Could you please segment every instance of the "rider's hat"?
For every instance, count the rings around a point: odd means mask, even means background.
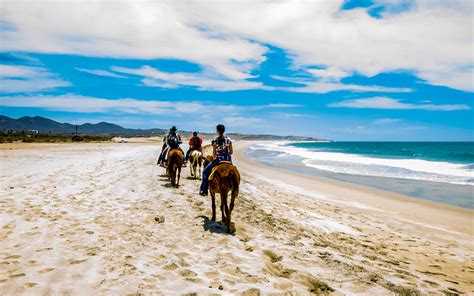
[[[174,131],[178,131],[177,130],[176,126],[173,126],[170,130],[174,132]]]

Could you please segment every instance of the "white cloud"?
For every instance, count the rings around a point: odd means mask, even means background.
[[[397,123],[402,121],[401,119],[393,118],[379,118],[381,119],[374,120],[373,123],[377,125],[384,125]]]
[[[249,71],[256,65],[264,60],[265,47],[237,36],[221,34],[217,36],[188,22],[187,17],[177,11],[173,1],[114,1],[102,0],[70,1],[64,0],[58,1],[4,0],[2,4],[2,21],[12,25],[13,30],[4,30],[1,34],[1,50],[6,51],[18,51],[75,54],[90,56],[149,59],[160,58],[173,58],[194,62],[232,79],[244,79],[249,77]]]
[[[0,96],[0,106],[9,107],[20,107],[39,108],[56,111],[84,113],[114,113],[137,114],[159,114],[172,115],[203,114],[210,113],[209,110],[216,114],[225,114],[231,117],[250,111],[270,109],[290,108],[294,105],[253,105],[249,106],[223,105],[212,103],[206,103],[187,101],[169,101],[141,100],[130,98],[109,99],[77,95],[73,94],[49,96],[40,95],[34,96]]]
[[[348,108],[371,109],[381,109],[404,110],[408,110],[413,109],[433,111],[448,111],[463,110],[467,110],[471,109],[470,106],[463,104],[446,104],[442,105],[428,104],[419,104],[403,103],[402,100],[389,98],[385,97],[374,97],[370,98],[363,98],[359,99],[347,100],[326,105],[329,107]]]
[[[397,7],[405,1],[396,0],[384,1],[387,13],[381,18],[372,18],[364,8],[341,11],[343,0],[323,1],[264,0],[218,1],[121,1],[99,0],[75,1],[3,0],[2,5],[2,20],[15,28],[1,31],[1,50],[77,54],[91,56],[150,59],[159,58],[171,58],[196,62],[212,73],[218,73],[232,81],[244,81],[252,77],[250,72],[264,61],[267,49],[261,44],[271,44],[285,49],[293,58],[293,68],[310,69],[316,79],[324,79],[325,84],[313,88],[330,90],[341,88],[338,84],[328,84],[353,73],[370,76],[395,70],[409,70],[429,83],[443,85],[469,91],[474,91],[472,65],[473,38],[472,23],[473,1],[443,1],[415,0],[408,10],[398,12]],[[216,82],[211,80],[209,88],[216,87]],[[314,70],[313,66],[327,68],[322,70]],[[145,80],[150,84],[161,82]],[[239,85],[234,84],[228,88],[233,89]]]
[[[36,92],[40,91],[51,90],[60,87],[71,86],[69,82],[61,80],[57,75],[50,73],[47,69],[39,67],[5,65],[0,65],[0,92],[3,93]]]
[[[187,86],[196,87],[201,90],[228,91],[235,90],[265,88],[260,82],[252,82],[244,80],[238,80],[228,79],[217,73],[213,73],[209,71],[205,72],[193,73],[182,72],[172,73],[164,72],[148,66],[143,66],[143,67],[136,69],[120,67],[112,67],[111,69],[116,72],[130,74],[144,77],[142,81],[143,85],[167,88],[174,88],[182,86]]]
[[[281,119],[290,119],[301,118],[305,118],[314,117],[307,114],[296,113],[280,112],[273,112],[271,113],[273,117]]]
[[[400,2],[389,4],[389,13],[382,18],[372,18],[364,8],[345,11],[339,10],[344,1],[289,1],[247,1],[217,2],[207,6],[204,2],[179,3],[181,11],[186,14],[191,21],[211,27],[215,30],[242,36],[281,47],[290,51],[294,58],[294,67],[317,66],[326,66],[330,69],[342,69],[338,76],[344,75],[343,72],[356,72],[368,76],[395,70],[410,70],[420,77],[431,83],[472,91],[474,87],[468,80],[473,77],[472,70],[464,71],[473,64],[473,36],[472,25],[473,1],[441,1],[415,0],[408,10],[393,14]]]
[[[235,128],[236,127],[246,127],[253,126],[253,127],[261,125],[265,123],[265,121],[261,118],[252,117],[236,116],[229,116],[227,117],[223,117],[222,119],[224,124],[226,125],[230,125]]]
[[[378,86],[366,86],[340,83],[333,78],[336,76],[342,77],[342,72],[334,71],[326,74],[325,70],[320,70],[322,74],[317,75],[325,75],[330,78],[319,81],[309,78],[293,78],[276,76],[272,76],[274,79],[296,83],[305,86],[297,87],[289,87],[267,86],[259,82],[244,80],[234,80],[224,77],[218,73],[207,71],[194,73],[182,72],[173,72],[175,73],[164,72],[149,66],[144,66],[140,68],[111,67],[111,70],[115,72],[135,75],[143,77],[142,83],[147,86],[166,88],[175,88],[185,86],[196,87],[201,90],[226,91],[255,89],[270,90],[277,90],[293,92],[312,93],[325,93],[340,90],[365,91],[390,92],[409,92],[413,90],[406,88],[393,88]]]
[[[328,81],[341,81],[339,80],[345,77],[350,76],[351,73],[338,68],[333,66],[332,66],[325,69],[312,69],[312,68],[305,70],[317,78]]]
[[[333,79],[329,80],[329,81],[325,79],[316,81],[306,78],[295,78],[276,76],[270,76],[275,79],[294,83],[304,85],[303,87],[273,87],[276,89],[294,92],[311,93],[325,93],[333,91],[349,90],[354,91],[360,92],[364,91],[381,92],[410,92],[413,90],[409,88],[395,88],[379,86],[371,85],[364,85],[346,84],[338,82]]]
[[[82,68],[73,68],[78,71],[87,73],[98,76],[112,77],[115,78],[127,78],[124,76],[118,75],[109,71],[103,70],[84,69]]]

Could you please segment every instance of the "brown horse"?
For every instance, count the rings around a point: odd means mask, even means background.
[[[183,157],[183,153],[178,149],[173,149],[169,152],[168,156],[167,167],[167,173],[168,177],[171,181],[172,186],[177,187],[175,188],[179,187],[179,184],[181,169],[183,162],[184,158]]]
[[[219,192],[221,199],[221,207],[222,220],[227,228],[227,232],[231,234],[231,216],[234,206],[234,202],[239,192],[240,174],[237,168],[229,162],[222,162],[215,167],[214,167],[209,177],[209,188],[212,200],[212,221],[216,221],[216,213],[215,194]],[[204,167],[213,160],[213,156],[207,156],[204,160]],[[231,192],[230,205],[227,204],[228,192]]]

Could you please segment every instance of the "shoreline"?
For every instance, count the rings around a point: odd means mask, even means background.
[[[425,224],[431,228],[435,227],[442,229],[446,227],[452,232],[470,235],[474,233],[473,223],[474,215],[474,210],[431,201],[397,193],[369,187],[352,183],[331,179],[319,176],[309,176],[264,165],[254,161],[245,155],[246,150],[254,143],[250,141],[238,141],[234,148],[234,152],[237,166],[244,168],[248,172],[262,175],[268,178],[275,178],[282,182],[307,190],[317,192],[323,192],[333,198],[339,203],[347,203],[346,206],[351,207],[351,203],[356,202],[368,207],[397,215],[401,218],[412,222]],[[441,222],[438,217],[445,217]],[[421,211],[425,215],[418,215]],[[350,195],[351,199],[346,198]]]

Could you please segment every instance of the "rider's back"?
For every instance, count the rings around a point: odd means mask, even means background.
[[[192,150],[197,150],[201,151],[202,149],[202,139],[198,136],[192,136],[189,141],[189,144]]]
[[[177,134],[173,134],[171,133],[168,135],[167,142],[168,145],[171,149],[178,148],[180,143],[181,143],[180,138],[181,137]]]
[[[216,148],[216,160],[220,162],[221,161],[227,161],[232,162],[230,150],[231,140],[226,136],[219,136],[214,139],[213,143],[215,143],[217,147]]]

